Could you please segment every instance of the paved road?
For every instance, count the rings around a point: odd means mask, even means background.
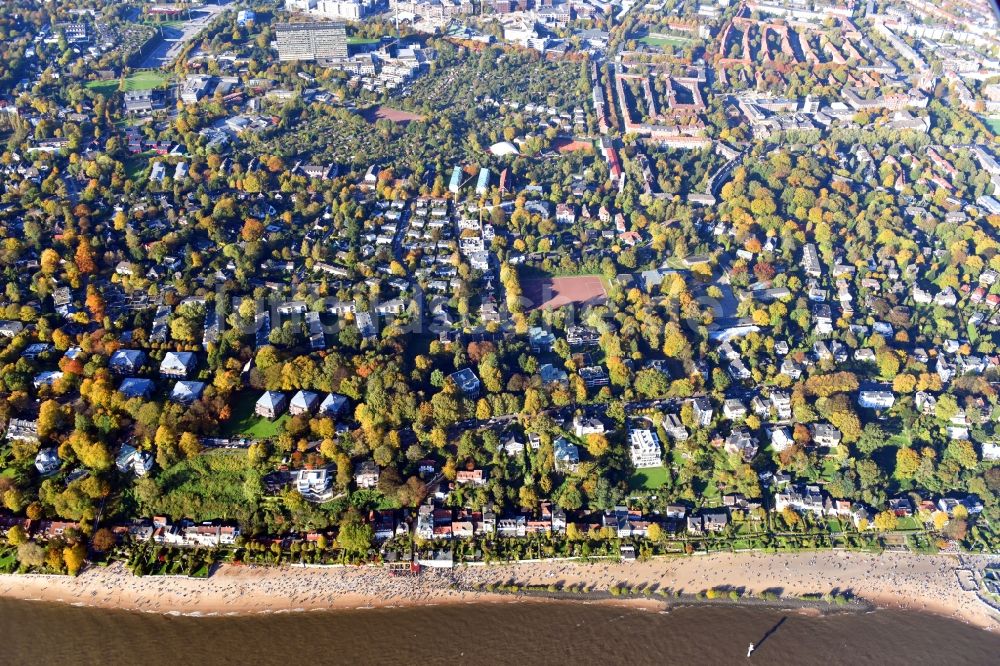
[[[196,38],[218,14],[231,6],[232,0],[219,0],[218,4],[206,4],[199,8],[191,11],[191,20],[186,22],[179,27],[166,27],[162,29],[163,39],[154,50],[147,54],[140,64],[140,68],[144,69],[168,67],[188,43]]]

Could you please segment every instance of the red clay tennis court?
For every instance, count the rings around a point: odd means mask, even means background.
[[[524,282],[524,294],[531,302],[529,309],[552,309],[571,304],[578,305],[597,305],[603,303],[607,300],[607,294],[601,276],[573,276],[571,277],[560,277],[529,279]]]

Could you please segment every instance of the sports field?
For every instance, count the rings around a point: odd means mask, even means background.
[[[138,72],[125,78],[125,82],[124,91],[129,91],[146,90],[156,88],[167,82],[167,76],[159,72],[150,70]],[[103,81],[90,81],[85,86],[108,97],[119,89],[119,79],[111,79]]]
[[[524,295],[531,302],[530,309],[552,309],[571,304],[578,305],[597,305],[603,303],[607,300],[607,292],[605,288],[603,279],[597,275],[587,275],[583,276],[555,277],[538,278],[526,280],[524,284]]]
[[[665,46],[678,47],[682,47],[686,45],[691,41],[689,38],[665,35],[654,35],[643,36],[639,41],[648,45],[661,48]]]
[[[385,119],[397,124],[406,124],[412,121],[418,121],[423,120],[423,116],[395,108],[379,105],[379,106],[368,109],[362,113],[366,120],[373,123],[378,120]]]
[[[580,150],[587,151],[592,151],[594,147],[592,141],[580,139],[566,138],[557,138],[552,144],[558,152],[563,153],[572,152]]]

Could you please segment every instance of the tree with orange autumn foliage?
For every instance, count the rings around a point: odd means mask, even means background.
[[[92,250],[89,243],[85,238],[81,237],[78,243],[74,258],[77,268],[81,274],[90,274],[96,271],[96,266]]]

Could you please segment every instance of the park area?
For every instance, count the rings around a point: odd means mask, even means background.
[[[566,305],[589,306],[594,306],[602,304],[607,300],[607,291],[602,277],[597,275],[588,275],[584,276],[552,277],[529,279],[524,282],[524,295],[530,302],[529,309],[555,309]]]
[[[128,92],[153,89],[164,85],[168,79],[166,75],[160,72],[150,70],[137,72],[124,79],[124,91]],[[86,83],[86,87],[98,93],[109,96],[119,89],[120,79],[99,80]]]

